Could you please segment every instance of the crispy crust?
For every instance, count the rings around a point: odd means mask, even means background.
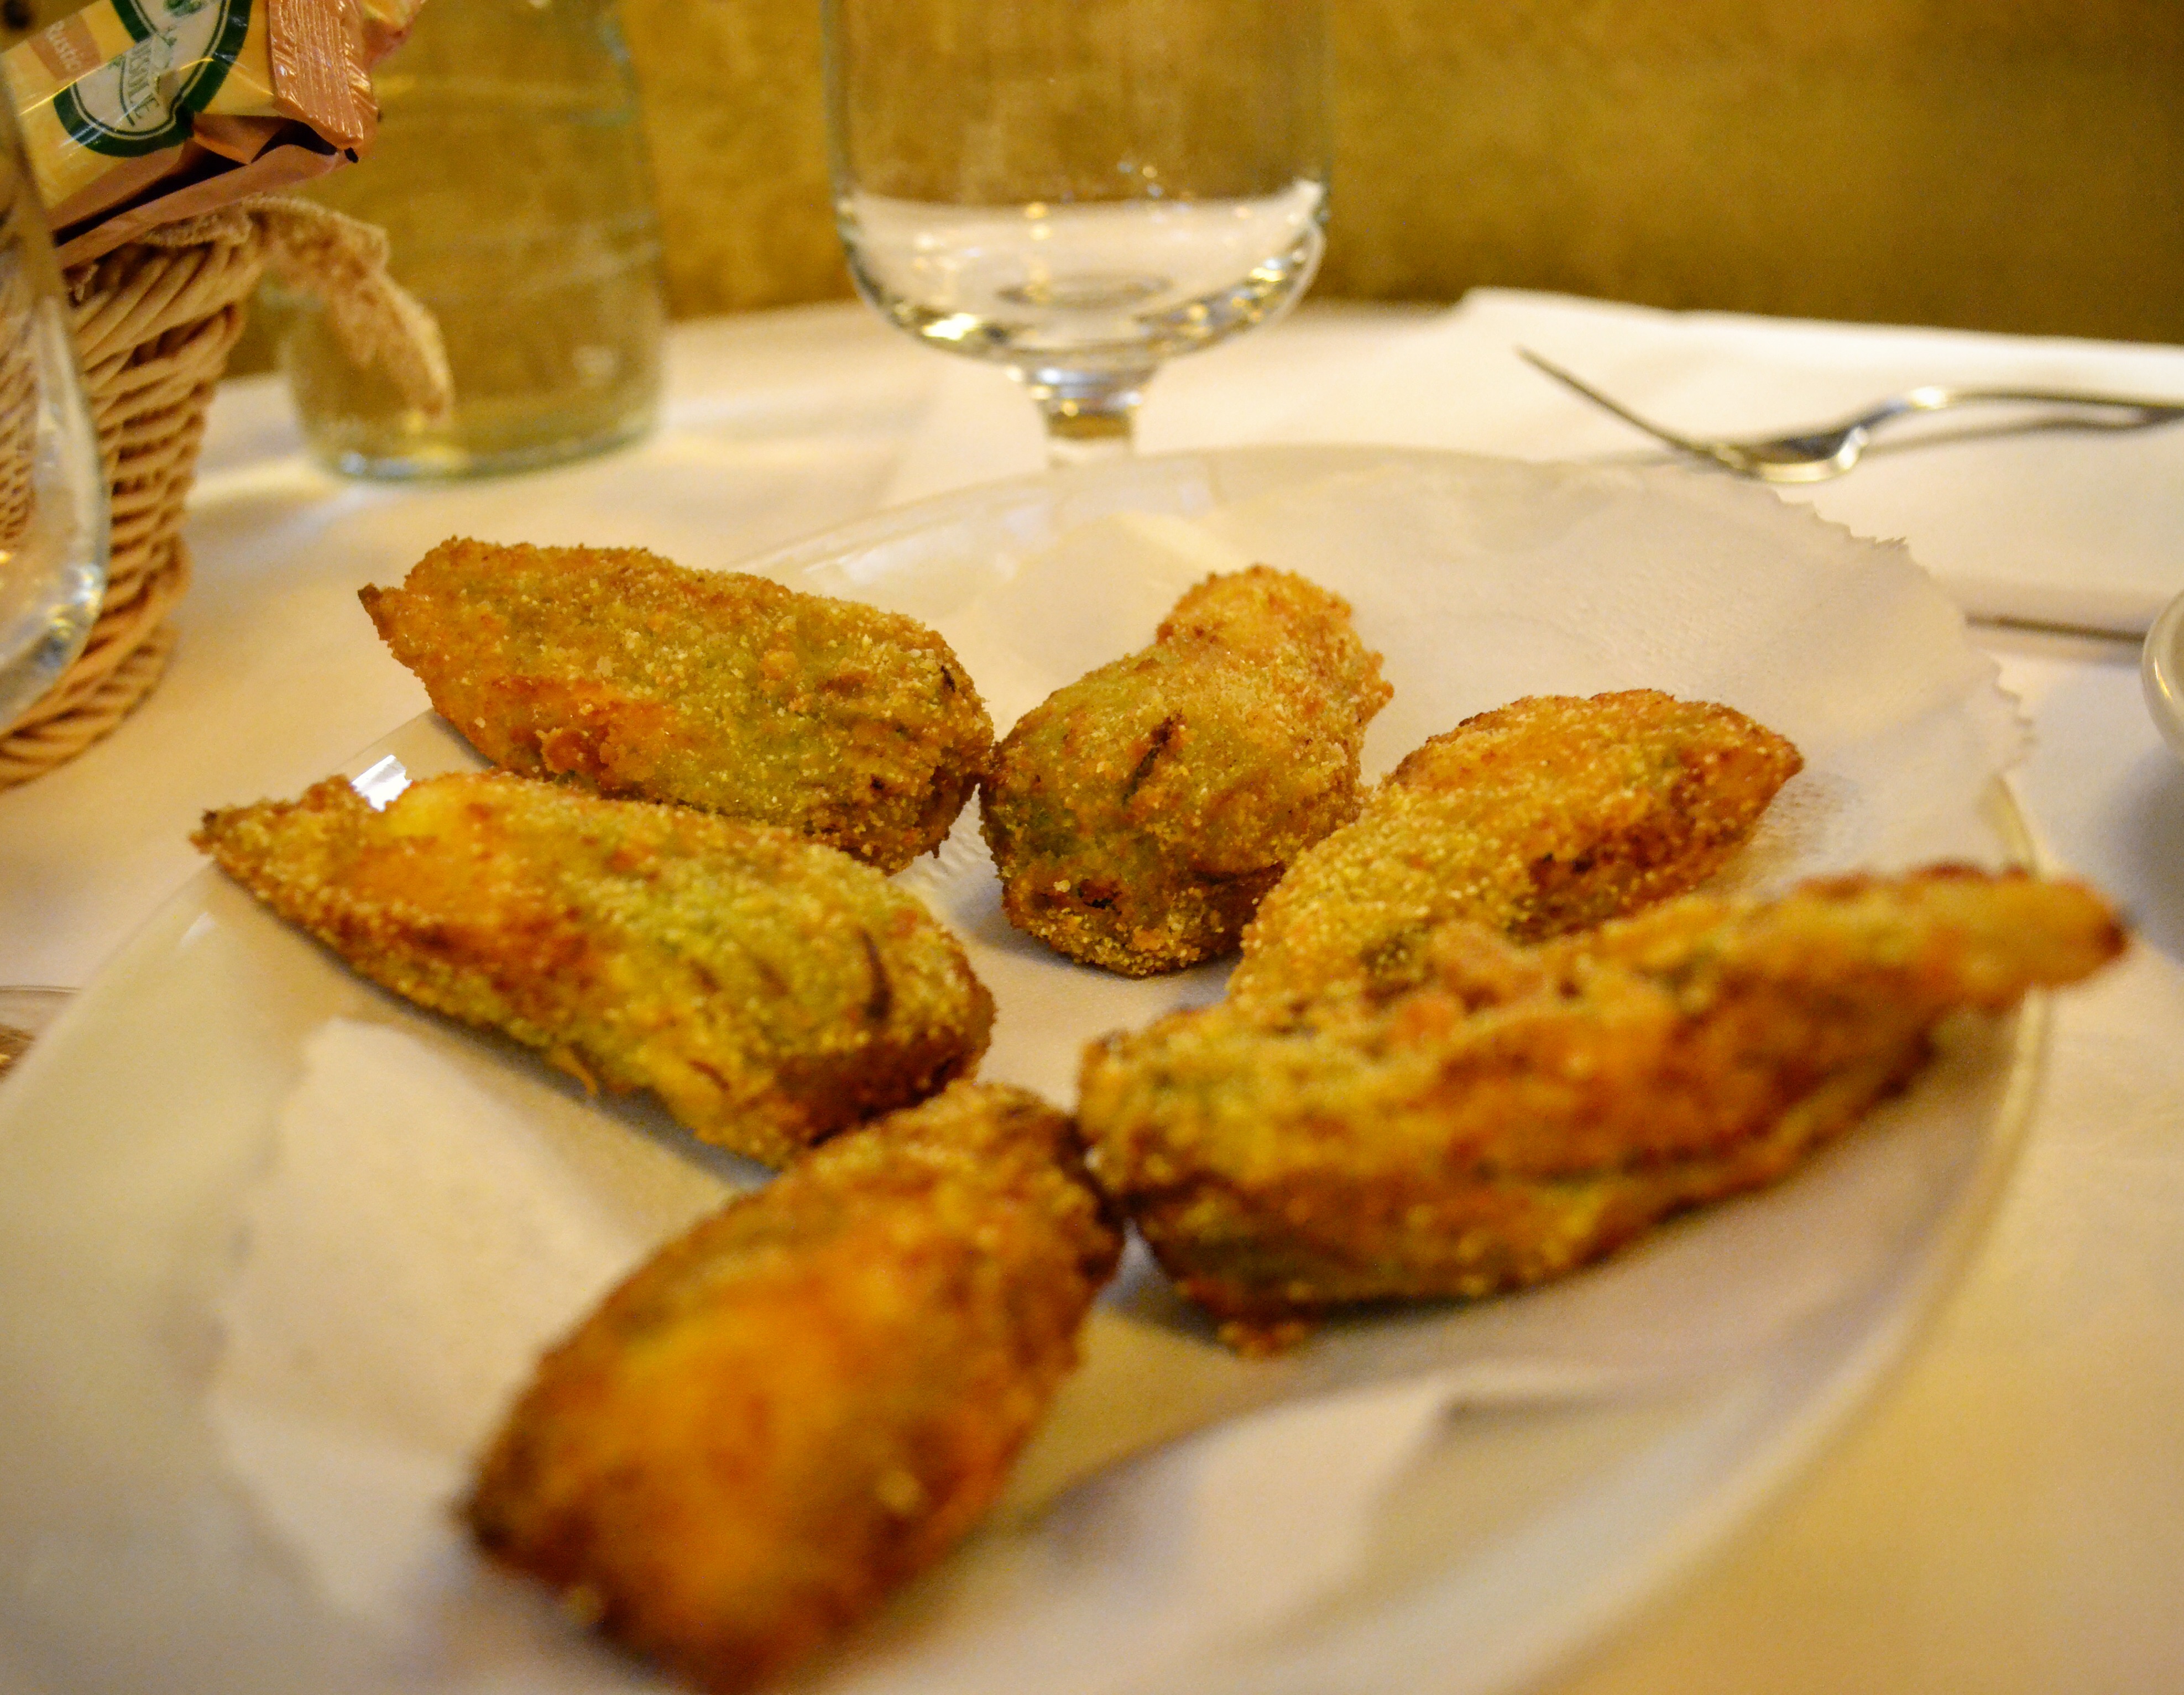
[[[1357,821],[1304,854],[1265,900],[1243,938],[1243,955],[1228,992],[1240,1000],[1278,1001],[1347,980],[1391,991],[1418,979],[1426,938],[1437,924],[1460,918],[1530,942],[1590,926],[1696,886],[1746,839],[1774,795],[1803,762],[1789,742],[1730,708],[1638,689],[1591,697],[1533,696],[1469,719],[1412,751],[1371,795]]]
[[[365,588],[359,597],[391,650],[424,682],[434,706],[497,766],[531,776],[560,778],[600,794],[674,801],[791,829],[892,873],[939,845],[992,756],[992,725],[969,677],[942,638],[913,620],[850,602],[797,593],[760,577],[687,569],[640,549],[504,546],[454,538],[425,555],[399,588]]]
[[[848,1124],[920,1099],[973,1068],[989,1036],[993,1004],[951,934],[877,872],[785,832],[647,802],[610,800],[504,774],[454,774],[417,783],[378,812],[339,778],[317,784],[299,800],[209,812],[194,841],[279,914],[312,932],[365,975],[422,1005],[510,1034],[590,1084],[655,1090],[681,1123],[705,1139],[775,1165]]]
[[[1334,1306],[1372,1299],[1481,1295],[1557,1276],[1607,1252],[1673,1211],[1776,1179],[1916,1069],[1935,1023],[1956,1008],[2006,1009],[2031,987],[2077,980],[2115,955],[2124,939],[2111,911],[2082,886],[1941,867],[1897,881],[1858,878],[1812,884],[1769,906],[1691,896],[1539,949],[1520,949],[1475,926],[1450,925],[1434,939],[1424,984],[1385,1000],[1340,991],[1274,1017],[1233,1002],[1167,1018],[1139,1035],[1109,1039],[1087,1052],[1079,1111],[1097,1174],[1183,1288],[1227,1323],[1240,1345],[1294,1339],[1295,1324]]]
[[[482,1464],[465,1516],[488,1554],[552,1586],[615,1638],[711,1690],[738,1691],[777,1673],[867,1613],[898,1583],[939,1558],[993,1503],[1012,1460],[1075,1360],[1078,1330],[1095,1293],[1113,1270],[1121,1240],[1083,1173],[1067,1118],[1020,1090],[961,1084],[934,1100],[843,1138],[661,1250],[545,1360]]]
[[[1262,566],[1201,583],[1178,600],[1150,648],[1101,667],[1057,692],[1020,721],[1002,743],[982,791],[982,826],[1002,878],[1008,921],[1071,957],[1132,977],[1169,972],[1234,951],[1245,923],[1296,854],[1357,814],[1359,755],[1366,726],[1390,695],[1378,660],[1353,634],[1347,604],[1299,577]]]

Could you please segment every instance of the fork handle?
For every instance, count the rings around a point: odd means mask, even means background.
[[[1910,390],[1900,397],[1903,411],[1932,411],[1965,404],[1997,403],[2068,405],[2133,411],[2149,415],[2184,415],[2184,400],[2167,400],[2059,391],[1977,388],[1958,388],[1928,385]]]

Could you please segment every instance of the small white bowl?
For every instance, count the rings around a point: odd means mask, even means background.
[[[2166,605],[2149,630],[2142,654],[2142,677],[2144,693],[2150,712],[2173,751],[2184,760],[2184,594]]]

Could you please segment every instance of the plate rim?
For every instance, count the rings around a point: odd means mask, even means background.
[[[1296,460],[1325,477],[1390,464],[1491,466],[1508,474],[1635,482],[1651,488],[1682,489],[1781,514],[1864,544],[1873,541],[1841,521],[1824,517],[1805,502],[1786,499],[1775,489],[1677,460],[1605,462],[1581,460],[1535,460],[1447,448],[1364,443],[1267,442],[1216,447],[1177,449],[1028,472],[923,495],[728,563],[721,569],[774,577],[833,555],[929,527],[956,512],[1000,506],[1027,497],[1060,500],[1109,482],[1204,466],[1217,472],[1224,466]]]

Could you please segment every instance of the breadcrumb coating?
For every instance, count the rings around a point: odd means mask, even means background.
[[[1096,669],[1026,714],[1002,742],[982,792],[982,826],[1004,884],[1003,908],[1011,923],[1072,958],[1132,977],[1172,972],[1231,951],[1259,901],[1300,852],[1357,815],[1359,756],[1366,726],[1392,694],[1379,675],[1379,660],[1352,632],[1348,604],[1294,575],[1260,566],[1201,583],[1179,599],[1149,649]]]
[[[549,1584],[610,1636],[709,1690],[739,1691],[783,1670],[869,1612],[898,1584],[939,1559],[993,1503],[1018,1452],[1076,1359],[1081,1322],[1116,1263],[1121,1240],[1083,1173],[1069,1120],[1022,1090],[960,1084],[936,1099],[833,1141],[764,1189],[738,1200],[656,1254],[543,1361],[482,1463],[465,1516],[488,1554]]]
[[[1264,901],[1242,939],[1243,955],[1228,990],[1236,999],[1276,1001],[1346,980],[1388,993],[1418,981],[1426,939],[1438,924],[1461,918],[1529,942],[1590,926],[1696,886],[1746,839],[1777,791],[1803,763],[1785,739],[1726,707],[1640,689],[1590,697],[1533,696],[1472,718],[1414,750],[1373,793],[1357,820],[1302,855]]]
[[[2003,1011],[2034,986],[2077,981],[2120,951],[2125,938],[2108,906],[2081,885],[1940,867],[1900,879],[1849,878],[1813,884],[1769,905],[1690,895],[1595,930],[1527,950],[1473,924],[1449,924],[1432,939],[1421,985],[1383,1002],[1348,992],[1294,1004],[1281,1018],[1232,1002],[1174,1017],[1087,1051],[1078,1110],[1097,1179],[1129,1215],[1167,1271],[1247,1349],[1286,1342],[1328,1307],[1375,1299],[1479,1296],[1561,1275],[1624,1243],[1673,1211],[1775,1180],[1913,1074],[1938,1020],[1958,1008]]]
[[[781,830],[653,803],[608,800],[506,774],[458,773],[417,782],[377,812],[343,779],[321,782],[298,800],[209,811],[194,842],[276,912],[317,936],[364,975],[421,1005],[511,1035],[588,1084],[654,1090],[678,1120],[701,1138],[776,1166],[848,1124],[922,1098],[974,1066],[989,1036],[993,1003],[951,934],[877,871]]]
[[[893,873],[940,844],[992,756],[992,725],[969,677],[941,637],[911,619],[850,602],[798,593],[760,577],[688,569],[640,549],[504,545],[453,538],[426,555],[399,588],[365,588],[361,600],[393,654],[422,679],[434,706],[496,766],[531,776],[563,778],[599,794],[675,801],[790,829]]]

